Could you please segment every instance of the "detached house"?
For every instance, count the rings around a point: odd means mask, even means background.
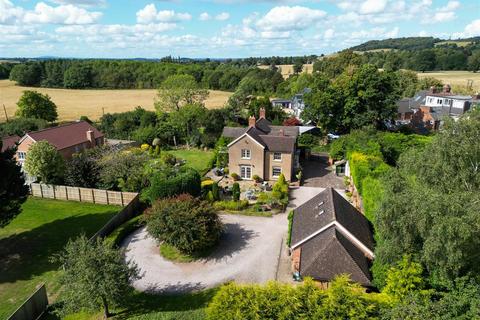
[[[71,158],[74,153],[78,153],[86,149],[92,148],[98,145],[104,145],[104,134],[84,120],[76,122],[65,124],[37,131],[30,132],[24,135],[18,142],[17,152],[16,157],[21,166],[27,157],[30,146],[36,142],[44,140],[55,146],[59,153],[66,159]]]
[[[225,127],[223,130],[223,136],[234,139],[228,146],[229,162],[229,169],[230,173],[237,173],[242,179],[249,180],[253,179],[253,176],[257,175],[264,180],[275,180],[283,173],[286,179],[291,181],[294,173],[294,169],[298,166],[299,158],[296,147],[296,141],[299,134],[299,127],[289,126],[274,126],[265,118],[265,109],[260,109],[260,116],[258,120],[253,116],[249,118],[249,125],[247,128],[241,127]]]
[[[342,274],[349,274],[352,280],[366,287],[372,286],[372,278],[369,269],[374,256],[374,243],[372,230],[369,222],[358,210],[332,188],[327,188],[294,210],[291,235],[292,271],[303,277],[311,277],[315,280],[327,285],[335,276]]]

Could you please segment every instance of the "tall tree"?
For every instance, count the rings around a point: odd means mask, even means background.
[[[55,147],[45,140],[44,140],[33,143],[30,147],[24,164],[24,170],[31,176],[38,177],[42,183],[58,183],[63,180],[65,165],[64,160]]]
[[[25,90],[17,103],[17,115],[21,117],[28,118],[32,118],[43,119],[47,121],[55,121],[58,117],[56,104],[51,100],[49,96],[40,93],[36,91],[27,90],[26,92]]]
[[[17,163],[14,157],[15,149],[11,148],[4,151],[0,151],[0,169],[1,174],[0,185],[0,227],[4,227],[6,225],[21,212],[21,204],[26,201],[29,189],[25,184],[23,173],[21,171],[21,167]],[[2,149],[2,142],[0,139],[0,150]]]
[[[94,241],[89,241],[84,235],[66,244],[63,252],[52,259],[61,264],[60,283],[63,287],[61,298],[62,303],[62,313],[67,314],[86,309],[92,311],[96,311],[103,308],[104,318],[110,317],[110,305],[119,305],[125,301],[125,297],[133,291],[130,282],[139,278],[139,271],[136,265],[131,262],[125,263],[123,252],[114,248],[108,243],[99,238]]]
[[[398,163],[398,169],[391,171],[384,183],[384,195],[376,213],[375,226],[377,234],[376,258],[374,264],[375,279],[381,285],[385,276],[384,269],[399,260],[404,253],[411,254],[414,259],[423,265],[429,276],[430,284],[441,285],[449,284],[457,277],[480,272],[480,258],[478,254],[480,221],[480,154],[480,111],[472,111],[456,122],[447,120],[444,127],[423,150],[410,150],[403,154]]]
[[[413,58],[413,64],[415,69],[423,72],[432,70],[435,68],[436,62],[436,57],[435,52],[429,49],[425,50],[423,50],[415,54]]]
[[[474,73],[480,70],[480,50],[476,50],[468,59],[468,69]]]
[[[190,75],[173,75],[168,77],[160,86],[155,103],[155,107],[158,112],[179,111],[180,107],[186,104],[202,104],[208,96],[208,90],[200,88],[194,77]]]

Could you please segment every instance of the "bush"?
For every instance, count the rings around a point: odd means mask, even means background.
[[[240,180],[240,176],[236,173],[231,173],[231,177],[232,177],[234,181],[238,181]]]
[[[184,194],[174,198],[170,198],[156,201],[153,205],[151,209],[146,212],[145,217],[148,232],[157,240],[173,246],[182,252],[188,254],[197,253],[210,248],[217,243],[221,234],[223,227],[218,214],[208,202],[200,200],[189,195]]]
[[[240,187],[238,183],[234,183],[232,187],[232,196],[234,201],[239,201],[240,197]]]
[[[212,190],[213,199],[214,201],[218,201],[220,199],[219,188],[218,183],[216,182],[212,184],[212,188],[211,192]]]
[[[292,224],[293,222],[294,212],[295,211],[291,210],[288,215],[288,227],[287,242],[287,246],[290,247],[291,243]]]
[[[308,133],[304,133],[298,137],[298,144],[301,145],[309,147],[311,147],[315,146],[319,144],[319,139],[318,137]]]
[[[255,182],[257,183],[261,182],[261,178],[257,175],[253,175],[253,177],[252,177]]]
[[[296,286],[274,282],[270,282],[265,285],[242,285],[231,283],[221,287],[207,308],[206,312],[208,320],[219,319],[279,319],[283,320],[300,319],[369,319],[376,318],[381,310],[385,305],[380,294],[370,293],[365,293],[358,284],[352,284],[347,276],[339,276],[331,282],[330,289],[322,290],[310,279],[305,279],[303,284]]]
[[[242,200],[240,201],[218,201],[213,204],[214,208],[217,210],[224,210],[237,211],[241,211],[248,208],[249,204],[248,200]]]
[[[142,199],[153,203],[155,200],[187,193],[195,197],[201,195],[201,177],[197,171],[188,167],[181,167],[179,168],[169,168],[152,174],[149,178],[149,186],[142,191]]]

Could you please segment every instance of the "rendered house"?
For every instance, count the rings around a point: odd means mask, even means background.
[[[23,166],[24,161],[28,156],[28,151],[31,145],[39,141],[45,140],[52,144],[65,159],[70,159],[74,153],[78,153],[85,149],[93,148],[95,146],[104,144],[104,134],[85,121],[79,121],[27,133],[19,140],[17,150],[16,158],[18,163]]]
[[[372,277],[369,269],[374,256],[374,243],[372,229],[367,219],[343,197],[332,188],[328,188],[295,209],[292,223],[291,238],[292,264],[292,271],[303,277],[311,277],[317,281],[327,285],[332,279],[341,274],[346,274],[350,275],[351,280],[357,282],[366,287],[372,286]]]
[[[286,109],[296,117],[300,119],[302,113],[305,107],[304,96],[306,94],[311,92],[311,88],[304,88],[301,93],[296,94],[291,98],[293,99],[273,99],[271,100],[272,106],[282,107],[280,108]]]
[[[265,117],[265,109],[260,109],[260,117],[257,121],[254,116],[249,118],[249,125],[247,128],[241,127],[225,127],[223,130],[223,136],[234,139],[228,146],[229,162],[229,169],[230,173],[237,173],[243,180],[252,180],[253,176],[257,175],[263,180],[275,180],[283,173],[287,181],[291,181],[296,167],[298,166],[299,158],[296,147],[296,142],[299,132],[298,127],[288,126],[274,126]]]

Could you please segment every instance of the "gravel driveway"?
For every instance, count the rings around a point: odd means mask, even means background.
[[[283,239],[286,235],[288,222],[285,213],[271,217],[255,217],[236,215],[222,215],[221,218],[225,225],[225,232],[221,239],[219,247],[207,258],[191,263],[174,263],[165,259],[160,255],[158,246],[153,238],[149,236],[144,227],[138,230],[125,239],[122,246],[127,248],[126,259],[136,262],[143,277],[134,283],[135,288],[142,291],[177,293],[202,290],[233,280],[245,283],[262,283],[276,278],[277,268],[281,246],[284,246]]]

